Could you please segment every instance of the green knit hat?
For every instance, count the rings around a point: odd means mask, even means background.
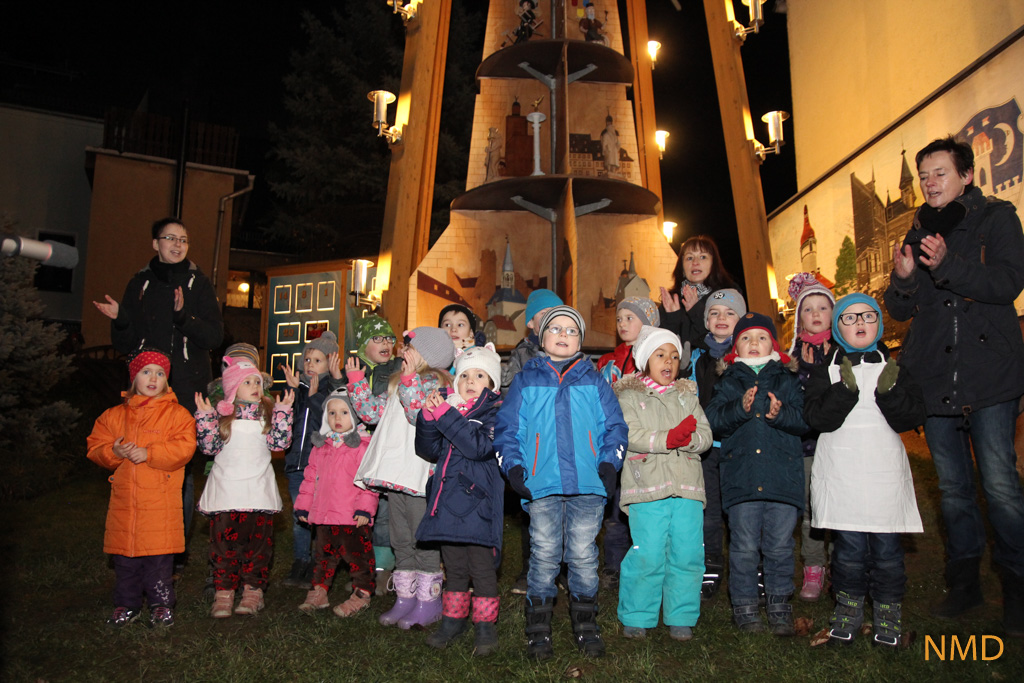
[[[353,323],[358,355],[365,360],[366,346],[373,336],[386,336],[395,337],[393,330],[389,323],[381,317],[376,315],[371,315],[357,320]]]

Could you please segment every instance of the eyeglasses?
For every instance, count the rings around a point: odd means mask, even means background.
[[[165,240],[169,242],[175,242],[181,245],[188,245],[189,241],[187,237],[178,237],[171,235],[167,235],[156,238],[160,240]]]
[[[854,326],[860,318],[865,324],[871,324],[878,321],[879,314],[875,311],[864,311],[866,312],[854,313],[845,313],[840,315],[838,319],[844,326]]]
[[[579,336],[580,330],[574,327],[564,327],[557,325],[551,325],[546,328],[546,331],[554,335],[558,335],[564,332],[567,336],[574,337]]]
[[[369,339],[375,343],[383,343],[385,342],[393,345],[396,341],[396,336],[377,336],[373,336]]]

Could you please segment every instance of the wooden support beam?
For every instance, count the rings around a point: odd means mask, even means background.
[[[633,0],[627,3],[630,53],[634,74],[633,90],[634,112],[637,134],[639,159],[638,164],[641,175],[641,184],[662,199],[662,193],[659,156],[655,138],[657,127],[655,112],[651,58],[646,48],[649,38],[645,0]],[[663,202],[658,211],[659,228],[664,219]]]
[[[419,5],[417,17],[408,23],[401,84],[398,99],[395,125],[403,130],[402,143],[393,146],[381,244],[377,267],[377,284],[383,290],[383,315],[397,332],[408,328],[409,278],[428,250],[438,140],[451,9],[451,0],[432,0]]]
[[[743,266],[748,309],[776,317],[777,307],[771,296],[770,280],[774,281],[774,271],[768,237],[768,228],[760,175],[760,163],[754,152],[753,140],[754,136],[745,83],[740,43],[735,36],[732,0],[704,0],[705,11],[728,161]]]

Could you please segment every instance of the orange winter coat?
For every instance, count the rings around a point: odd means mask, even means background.
[[[180,553],[185,549],[182,507],[182,489],[185,466],[193,456],[196,446],[195,421],[186,408],[179,405],[172,390],[162,396],[151,399],[136,394],[128,402],[109,409],[98,418],[88,439],[88,458],[101,466],[114,471],[109,480],[112,486],[104,537],[104,552],[133,557]],[[147,460],[138,465],[115,455],[112,448],[118,437],[147,449]]]

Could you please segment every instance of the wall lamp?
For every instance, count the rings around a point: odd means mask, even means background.
[[[789,118],[789,113],[782,111],[771,111],[764,115],[761,120],[768,124],[769,138],[769,145],[766,147],[756,140],[752,141],[754,145],[754,151],[762,163],[768,154],[779,154],[782,146],[785,145],[783,131],[783,122]]]
[[[397,144],[401,142],[402,138],[402,130],[396,126],[389,126],[387,122],[387,106],[397,100],[394,94],[385,90],[376,90],[368,93],[368,99],[374,103],[374,109],[372,126],[378,130],[378,137],[385,137],[390,144]]]
[[[404,22],[407,23],[416,18],[417,14],[418,5],[421,0],[411,0],[406,4],[402,5],[402,0],[388,0],[388,5],[392,7],[395,14],[400,14]]]
[[[355,259],[352,263],[352,290],[350,294],[353,298],[354,307],[365,306],[371,310],[380,306],[380,298],[373,292],[374,284],[369,277],[369,268],[373,266],[373,262],[366,259]]]
[[[652,70],[654,69],[656,64],[657,58],[657,54],[662,46],[660,42],[655,40],[649,40],[647,44],[648,52],[651,60],[651,64]]]
[[[667,139],[670,135],[669,132],[662,130],[657,130],[655,134],[656,136],[656,142],[659,152],[659,159],[663,159],[663,155],[666,148]]]
[[[671,244],[673,240],[674,236],[675,228],[677,227],[677,223],[673,221],[664,221],[662,226],[663,232],[668,242]]]
[[[735,36],[742,41],[750,33],[758,33],[760,28],[764,23],[764,16],[762,6],[766,0],[741,0],[742,4],[748,7],[750,19],[747,28],[737,23]]]

